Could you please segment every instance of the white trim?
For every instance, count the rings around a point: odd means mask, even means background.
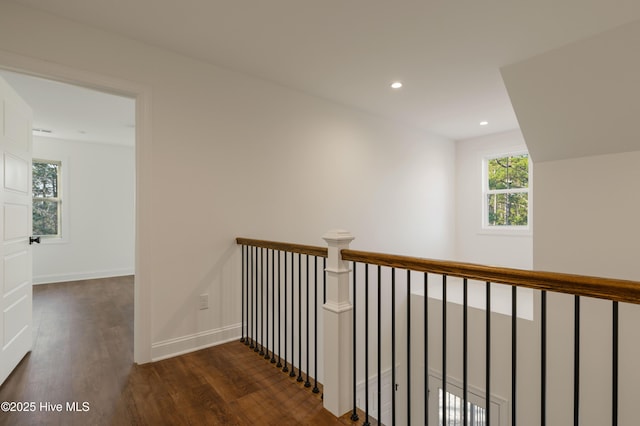
[[[152,93],[151,87],[138,83],[110,77],[44,60],[20,55],[11,52],[0,50],[0,67],[11,71],[28,74],[116,94],[136,98],[136,204],[135,275],[134,318],[134,362],[139,363],[151,362],[151,266],[148,261],[144,263],[142,254],[150,252],[150,248],[145,244],[151,244],[152,222],[151,198],[152,168],[152,123],[151,119]]]
[[[510,422],[509,416],[510,412],[509,400],[492,392],[490,396],[490,402],[499,407],[499,414],[498,425],[504,425],[508,426]],[[436,391],[442,388],[442,376],[441,371],[429,367],[428,377],[429,375],[429,391]],[[447,392],[453,393],[462,398],[463,388],[463,381],[448,374],[447,377]],[[485,390],[472,384],[468,384],[468,392],[472,398],[481,401],[481,406],[485,409],[486,395]],[[454,386],[456,392],[452,392]]]
[[[333,301],[327,301],[323,306],[324,310],[338,314],[339,314],[350,311],[353,309],[353,305],[349,302],[338,303]]]
[[[37,285],[64,282],[106,278],[122,276],[134,275],[134,270],[130,268],[118,269],[95,271],[81,272],[66,274],[53,274],[37,276],[33,276],[33,284]]]
[[[477,235],[497,236],[518,237],[531,237],[533,234],[531,227],[499,226],[495,226],[496,229],[490,228],[484,228],[477,232]]]
[[[70,210],[69,185],[71,173],[71,162],[68,156],[53,155],[52,158],[32,158],[41,162],[55,162],[59,163],[60,168],[58,173],[60,182],[60,194],[59,199],[60,203],[60,235],[56,236],[41,236],[41,244],[45,245],[56,244],[66,244],[70,242]]]
[[[152,360],[153,362],[181,355],[236,340],[240,340],[242,324],[238,323],[230,326],[205,331],[158,342],[152,344]]]

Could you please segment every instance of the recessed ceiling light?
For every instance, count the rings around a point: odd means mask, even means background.
[[[481,121],[479,124],[482,126],[484,126],[488,125],[488,121]]]
[[[389,86],[394,89],[398,89],[402,87],[404,85],[401,82],[397,81],[395,82],[394,82]]]

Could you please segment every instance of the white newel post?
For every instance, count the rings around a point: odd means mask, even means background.
[[[324,350],[323,357],[324,363],[323,406],[338,418],[353,408],[353,367],[352,363],[353,325],[352,311],[353,307],[349,297],[349,280],[350,272],[348,262],[342,261],[340,253],[341,249],[348,249],[350,243],[354,238],[349,232],[341,230],[333,230],[322,236],[328,246],[328,255],[326,271],[326,302],[323,307],[324,311]]]

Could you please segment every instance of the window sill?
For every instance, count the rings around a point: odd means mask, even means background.
[[[492,228],[484,227],[478,233],[478,235],[491,236],[498,236],[521,237],[532,237],[532,230],[528,227],[524,229],[516,227],[500,227],[496,229]]]

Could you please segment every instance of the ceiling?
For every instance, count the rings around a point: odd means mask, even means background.
[[[133,146],[135,141],[135,101],[132,99],[67,84],[0,70],[0,76],[8,82],[33,109],[33,123],[34,135],[69,140]]]
[[[515,129],[518,124],[500,74],[500,68],[640,18],[640,2],[636,0],[539,0],[526,2],[509,0],[269,0],[180,0],[14,0],[19,3],[186,55],[418,127],[457,140]],[[388,86],[397,79],[403,82],[403,89],[393,90]]]
[[[535,163],[573,158],[640,151],[637,123],[640,112],[640,59],[640,20],[563,47],[503,68],[501,73],[507,86],[512,103],[517,112],[521,131],[526,140],[528,152]]]

